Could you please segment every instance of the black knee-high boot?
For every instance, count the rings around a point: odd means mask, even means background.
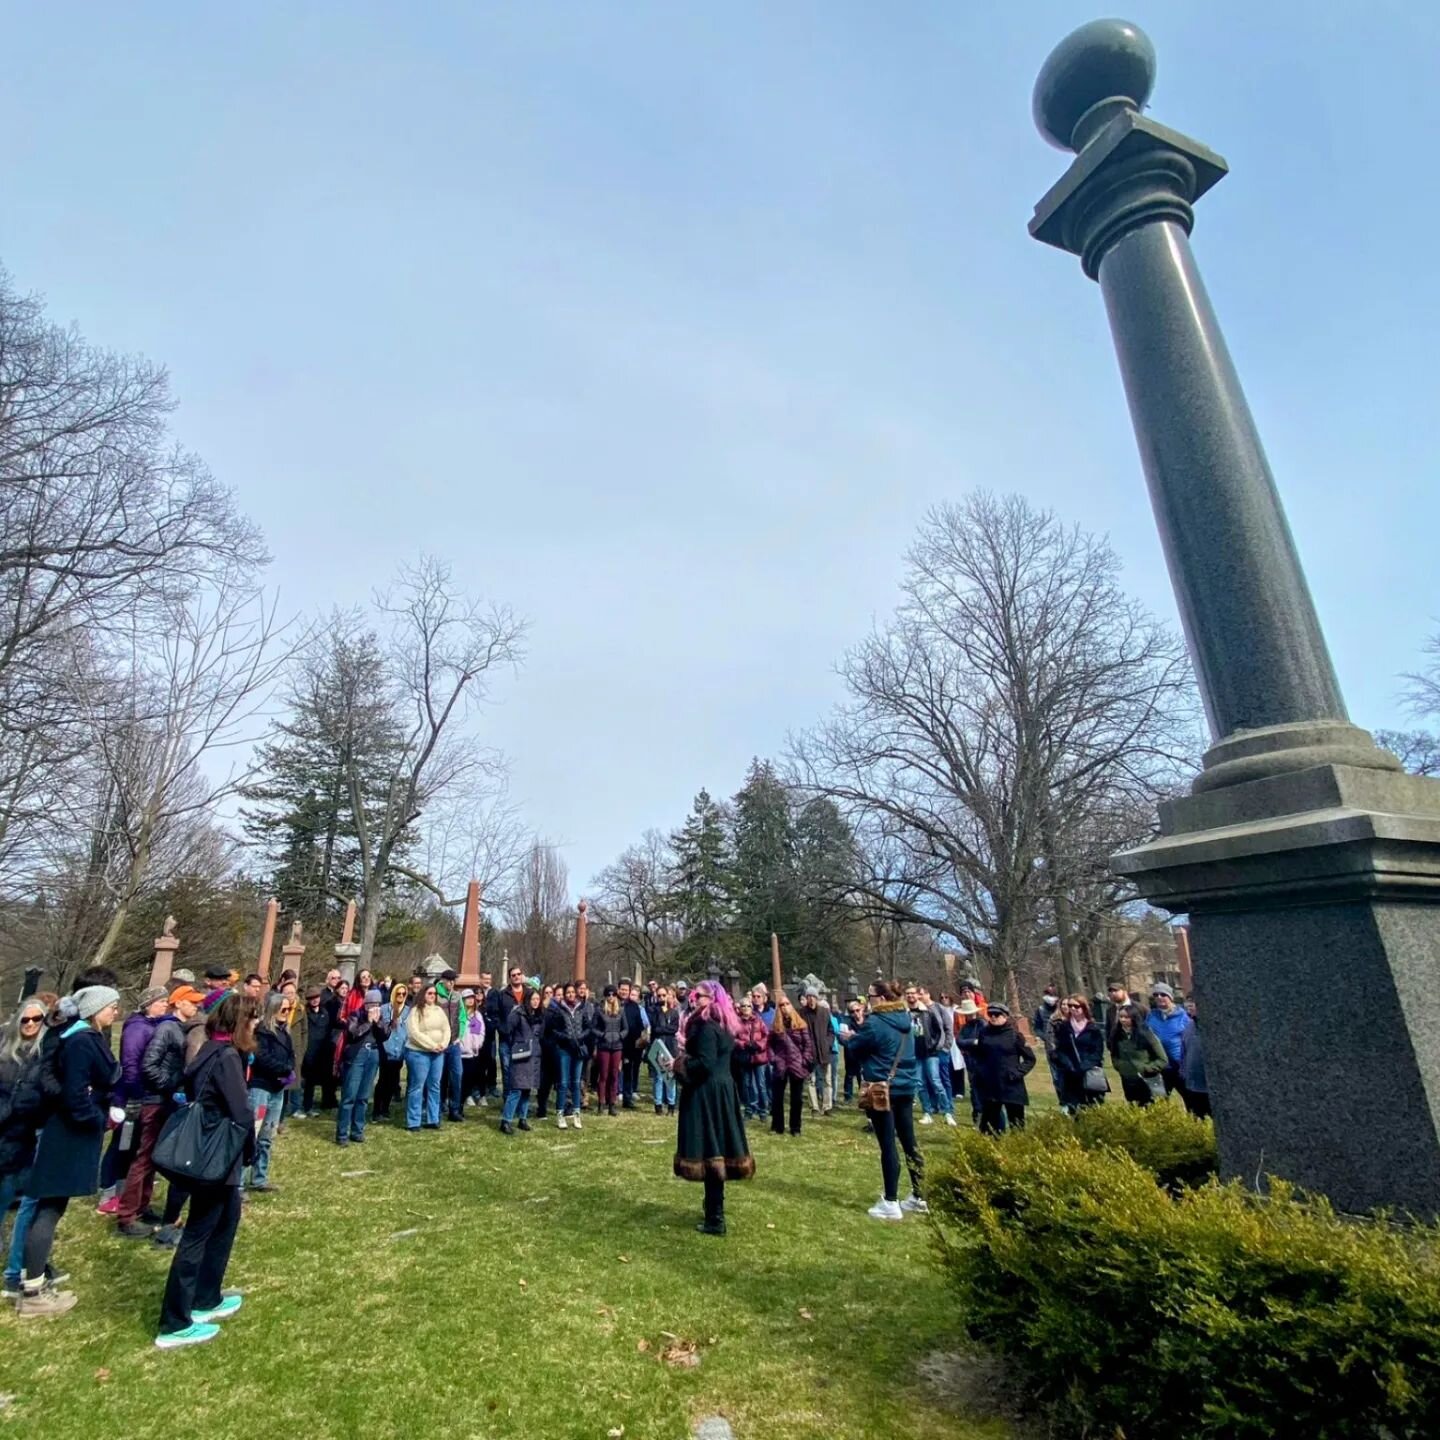
[[[723,1236],[726,1232],[724,1213],[724,1180],[706,1176],[704,1183],[704,1221],[697,1228],[703,1233]]]

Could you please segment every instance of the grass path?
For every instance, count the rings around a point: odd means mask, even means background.
[[[116,1240],[86,1205],[66,1215],[56,1245],[81,1302],[67,1318],[24,1323],[0,1319],[0,1434],[57,1440],[384,1437],[608,1437],[623,1427],[624,1440],[683,1440],[700,1416],[725,1414],[740,1440],[889,1440],[1010,1440],[1006,1422],[957,1414],[920,1377],[925,1356],[956,1346],[950,1299],[931,1261],[926,1221],[881,1225],[864,1214],[878,1192],[878,1154],[852,1109],[807,1124],[799,1141],[751,1127],[758,1177],[728,1189],[729,1237],[718,1241],[696,1234],[701,1189],[670,1177],[674,1124],[644,1112],[588,1121],[582,1134],[555,1131],[553,1119],[512,1141],[498,1135],[492,1119],[413,1136],[375,1125],[365,1145],[337,1151],[328,1121],[291,1123],[279,1140],[273,1174],[280,1193],[254,1198],[242,1223],[228,1282],[245,1290],[245,1308],[208,1347],[162,1354],[151,1345],[168,1256],[147,1243]],[[700,1364],[678,1369],[661,1357],[675,1343],[696,1345]],[[947,1133],[935,1126],[921,1131],[923,1147],[938,1153]]]

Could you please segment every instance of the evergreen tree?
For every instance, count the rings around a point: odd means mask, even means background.
[[[754,759],[743,786],[731,802],[734,821],[734,858],[731,869],[731,889],[735,932],[734,947],[743,975],[760,977],[769,974],[770,933],[779,933],[788,951],[801,922],[800,890],[798,885],[796,839],[790,795],[769,762]]]
[[[731,849],[725,810],[703,789],[696,797],[689,817],[672,838],[673,861],[670,874],[669,907],[682,928],[684,937],[675,951],[680,969],[702,970],[725,949],[731,917],[730,886]]]
[[[798,920],[793,948],[798,969],[815,972],[833,983],[839,980],[858,946],[857,915],[847,898],[853,882],[855,844],[852,831],[833,801],[820,796],[805,803],[795,817],[793,836],[798,904]]]

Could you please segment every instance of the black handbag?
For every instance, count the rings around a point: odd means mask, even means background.
[[[235,1164],[243,1153],[249,1129],[224,1115],[212,1114],[208,1118],[201,1103],[205,1088],[203,1083],[196,1091],[196,1098],[168,1118],[157,1140],[153,1154],[154,1168],[168,1179],[189,1187],[200,1185],[220,1185],[227,1182]],[[205,1083],[209,1083],[210,1073],[207,1069]]]

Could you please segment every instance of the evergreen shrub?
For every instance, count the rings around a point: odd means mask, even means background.
[[[1060,1134],[1047,1124],[997,1140],[964,1131],[928,1187],[941,1259],[959,1295],[961,1317],[972,1340],[1002,1355],[1033,1398],[1049,1412],[1054,1435],[1122,1440],[1251,1440],[1281,1436],[1320,1440],[1418,1440],[1440,1434],[1440,1229],[1340,1217],[1324,1201],[1303,1198],[1277,1180],[1268,1198],[1216,1181],[1171,1195],[1152,1172],[1112,1144],[1088,1150],[1078,1134]]]

